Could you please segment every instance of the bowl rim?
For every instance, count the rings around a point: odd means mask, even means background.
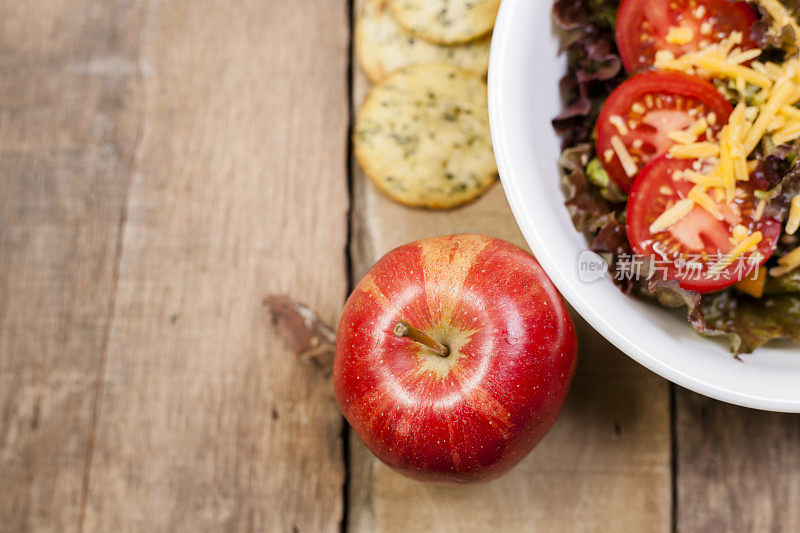
[[[532,218],[522,198],[522,192],[518,184],[521,178],[513,165],[507,128],[503,127],[500,81],[501,74],[505,69],[510,51],[508,43],[514,8],[523,0],[502,0],[492,38],[488,78],[488,104],[492,140],[500,178],[514,217],[526,241],[547,274],[559,290],[580,316],[604,337],[620,350],[643,366],[674,383],[698,393],[728,403],[761,410],[792,413],[800,413],[800,401],[784,400],[736,391],[698,378],[666,363],[632,341],[606,320],[581,292],[575,289],[546,246],[541,245],[544,241],[536,225],[524,223]]]

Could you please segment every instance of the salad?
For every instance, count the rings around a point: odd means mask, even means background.
[[[689,321],[700,334],[726,337],[737,357],[779,337],[800,343],[800,72],[800,1],[758,0],[556,0],[552,12],[563,31],[569,70],[560,85],[568,105],[552,123],[563,137],[562,176],[573,224],[589,236],[591,249],[605,257],[621,290],[653,299],[668,307],[687,306]]]

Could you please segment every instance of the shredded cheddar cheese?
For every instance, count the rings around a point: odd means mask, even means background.
[[[800,138],[800,123],[787,126],[774,133],[772,136],[773,143],[777,145],[781,145]]]
[[[748,83],[766,89],[770,88],[773,82],[767,74],[741,64],[761,56],[761,49],[751,49],[743,51],[733,46],[742,43],[742,33],[733,31],[730,36],[716,44],[706,46],[695,52],[688,53],[676,58],[673,53],[667,50],[659,50],[655,57],[655,66],[660,69],[681,71],[691,74],[704,74],[718,76],[736,81],[741,79],[740,85]]]
[[[708,127],[708,123],[705,117],[702,117],[684,130],[676,131],[671,131],[667,133],[668,138],[680,144],[691,144],[695,142],[697,138],[706,133]]]
[[[741,64],[752,60],[760,56],[762,52],[760,49],[749,49],[751,50],[740,51],[736,51],[728,56],[727,60],[731,63],[737,64]]]
[[[688,169],[683,173],[683,177],[689,181],[706,188],[722,187],[722,182],[718,175],[712,174],[703,174],[693,170]]]
[[[731,126],[727,126],[723,128],[720,137],[720,143],[719,147],[720,157],[718,166],[716,167],[716,171],[720,176],[725,193],[728,201],[732,200],[735,189],[735,180],[733,160],[729,140]]]
[[[611,115],[609,118],[609,122],[616,128],[620,135],[627,136],[630,132],[625,122],[621,116],[617,115]]]
[[[752,69],[727,60],[724,58],[715,57],[709,56],[701,56],[694,59],[693,64],[701,69],[718,76],[733,79],[741,78],[745,82],[764,88],[769,88],[772,84],[772,80]]]
[[[778,264],[786,265],[793,264],[800,260],[800,247],[793,250],[778,260]]]
[[[638,167],[633,158],[630,154],[621,138],[615,135],[611,139],[611,145],[622,165],[623,169],[629,177],[634,177],[638,172]]]
[[[779,130],[787,126],[787,119],[783,116],[779,114],[773,117],[768,126],[766,131],[773,132]]]
[[[775,81],[779,80],[783,75],[783,69],[778,65],[773,62],[769,62],[765,64],[766,71],[769,77]]]
[[[758,203],[755,211],[753,217],[756,222],[760,221],[762,219],[766,206],[766,200],[761,199]]]
[[[715,218],[718,220],[723,220],[723,217],[718,208],[716,203],[705,191],[702,185],[697,185],[688,193],[688,198],[708,212]]]
[[[697,140],[697,135],[692,135],[689,131],[683,130],[679,131],[671,131],[667,133],[667,137],[671,140],[677,143],[686,145],[693,143]]]
[[[787,104],[794,92],[794,84],[792,80],[795,76],[794,72],[787,72],[787,75],[777,81],[774,88],[771,92],[767,101],[761,108],[758,117],[748,132],[743,143],[743,149],[748,156],[758,144],[767,131],[767,127],[780,108]]]
[[[759,162],[748,158],[765,137],[777,146],[800,139],[800,99],[800,58],[794,57],[781,64],[760,60],[763,50],[746,48],[742,33],[734,32],[718,43],[701,42],[699,50],[676,57],[669,49],[656,51],[655,64],[656,69],[678,71],[709,78],[722,78],[728,86],[718,88],[726,97],[733,89],[739,93],[739,102],[721,129],[714,128],[719,118],[712,113],[698,119],[698,109],[690,108],[685,112],[696,121],[684,129],[666,132],[666,136],[675,143],[667,151],[675,159],[695,159],[690,170],[672,172],[673,181],[686,180],[694,185],[686,197],[673,204],[652,222],[649,229],[652,234],[665,231],[691,213],[696,206],[722,222],[727,216],[724,205],[749,194],[736,184],[748,181]],[[733,249],[709,268],[708,277],[719,274],[743,255],[750,254],[747,261],[763,259],[757,247],[764,238],[760,231],[751,232],[745,225],[737,224],[732,229],[730,239]],[[774,21],[772,32],[790,25],[795,35],[795,45],[800,52],[800,26],[779,0],[758,0]],[[630,178],[638,172],[637,164],[618,135],[611,138],[612,148]],[[778,266],[768,271],[771,276],[779,276],[800,268],[800,246],[778,260]],[[683,45],[695,39],[695,31],[686,27],[671,27],[666,37],[668,44]],[[791,236],[800,230],[800,193],[792,199],[785,229]],[[768,201],[766,197],[758,195],[752,217],[756,221],[762,220]],[[634,127],[613,115],[611,122],[623,137]],[[699,33],[704,36],[713,35],[713,26],[704,20],[699,27]],[[646,94],[647,108],[662,108],[664,103]],[[644,114],[647,109],[638,103],[631,107],[635,113]],[[658,191],[666,196],[674,193],[671,187],[663,186]]]
[[[756,249],[759,243],[763,240],[763,235],[759,230],[751,234],[740,242],[727,254],[718,262],[713,265],[709,270],[708,277],[713,277],[721,272],[739,258],[740,256]]]
[[[653,234],[663,231],[682,219],[690,213],[694,207],[694,203],[691,199],[687,198],[677,202],[658,217],[650,226],[649,231]]]
[[[800,247],[799,246],[778,260],[779,266],[772,268],[769,272],[771,276],[776,277],[786,274],[800,267]]]
[[[790,204],[790,212],[785,229],[787,234],[791,235],[795,234],[800,227],[800,194],[794,196]]]
[[[700,143],[684,144],[686,145],[677,144],[670,147],[669,152],[671,156],[681,159],[692,159],[713,157],[720,153],[720,148],[717,144],[709,142],[698,142]]]
[[[800,124],[800,109],[792,106],[785,105],[779,109],[779,113],[792,123],[796,121]]]
[[[759,4],[765,8],[773,20],[774,20],[773,31],[779,32],[784,26],[790,26],[794,33],[796,39],[800,40],[800,26],[795,20],[784,6],[777,0],[758,0]],[[800,45],[798,45],[798,49],[800,49]]]

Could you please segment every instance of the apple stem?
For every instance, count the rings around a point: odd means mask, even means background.
[[[399,321],[395,326],[393,331],[396,336],[408,338],[427,347],[442,357],[449,357],[450,351],[448,347],[438,342],[424,332],[413,327],[405,321]]]

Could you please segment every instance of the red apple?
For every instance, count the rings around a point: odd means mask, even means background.
[[[391,467],[417,480],[450,483],[485,481],[503,474],[522,459],[551,428],[564,402],[576,366],[576,337],[571,319],[556,289],[533,256],[504,241],[479,235],[457,235],[414,242],[389,252],[361,280],[346,304],[339,327],[334,368],[335,393],[343,414],[370,450]]]

